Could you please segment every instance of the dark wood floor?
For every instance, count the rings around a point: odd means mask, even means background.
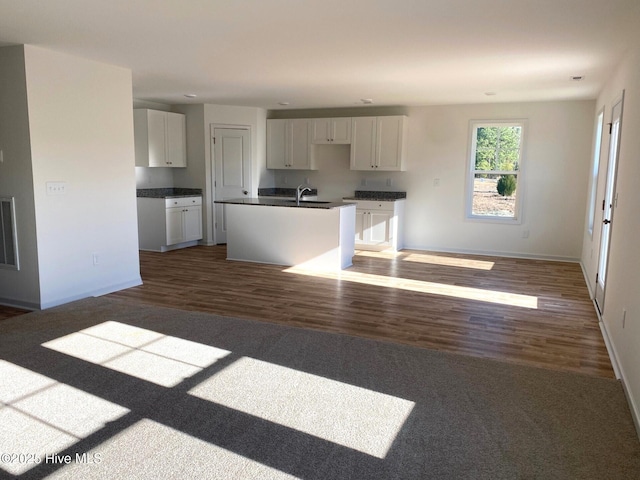
[[[357,252],[353,266],[339,274],[312,274],[278,266],[225,261],[226,247],[193,247],[166,253],[141,252],[141,272],[144,285],[114,293],[108,296],[141,303],[200,311],[347,334],[528,365],[614,378],[614,375],[580,266],[574,263],[493,257],[446,254],[406,250],[398,254]]]

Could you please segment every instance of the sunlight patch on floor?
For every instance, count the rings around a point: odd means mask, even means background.
[[[46,455],[53,455],[66,449],[104,427],[107,423],[115,420],[128,413],[128,409],[4,360],[0,360],[0,454],[23,454],[23,457],[7,457],[0,464],[0,469],[14,475],[19,475],[46,461]]]
[[[403,251],[394,252],[392,251],[376,251],[356,250],[355,255],[374,258],[393,259],[398,258],[404,261],[454,267],[475,269],[484,270],[491,270],[496,263],[492,261],[479,260],[466,258],[460,258],[451,256],[420,253],[414,253]]]
[[[465,299],[518,307],[538,309],[538,298],[534,296],[454,285],[378,275],[345,270],[336,273],[330,272],[314,271],[292,267],[285,270],[285,272],[364,284],[381,287],[398,289],[428,294]]]
[[[485,270],[491,270],[494,266],[496,262],[462,258],[416,253],[407,253],[402,258],[403,261],[407,261],[437,265],[455,267]]]
[[[109,321],[47,342],[41,346],[166,387],[172,387],[228,355],[229,351],[117,322]]]
[[[191,395],[232,408],[379,458],[386,456],[396,437],[414,407],[414,402],[275,364],[247,357],[243,357],[189,391]]]

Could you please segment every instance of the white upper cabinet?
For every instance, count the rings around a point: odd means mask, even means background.
[[[267,154],[266,158],[267,168],[272,169],[284,169],[288,167],[287,138],[287,120],[274,119],[272,120],[267,120]]]
[[[408,124],[407,116],[383,116],[379,117],[352,117],[351,164],[351,170],[404,171],[404,156],[406,152],[406,132]]]
[[[351,170],[371,170],[375,164],[376,146],[376,117],[354,117],[352,120],[352,138],[350,158],[351,166]]]
[[[151,167],[186,167],[186,122],[184,114],[145,109],[134,109],[134,129],[136,166]]]
[[[311,136],[313,144],[351,144],[351,117],[342,117],[340,118],[321,118],[310,120],[311,124]]]
[[[272,169],[288,169],[311,170],[316,168],[311,154],[311,122],[307,119],[271,119],[267,121],[267,168]]]

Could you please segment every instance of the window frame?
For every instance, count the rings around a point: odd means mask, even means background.
[[[605,110],[603,106],[597,113],[595,120],[592,158],[590,169],[589,201],[588,205],[587,230],[590,238],[593,238],[593,234],[597,209],[596,205],[597,201],[597,191],[601,158],[601,153],[604,136],[604,128],[605,124],[604,119]]]
[[[523,223],[523,215],[524,181],[526,141],[528,129],[528,119],[519,118],[515,119],[502,119],[470,120],[469,125],[469,133],[465,193],[465,220],[487,223],[493,223],[519,225]],[[475,165],[477,134],[477,129],[481,127],[509,127],[514,126],[521,128],[518,163],[518,170],[506,171],[476,170]],[[515,200],[514,217],[505,217],[494,215],[479,215],[473,213],[474,183],[475,175],[483,173],[496,175],[505,174],[512,174],[515,172],[517,179],[517,194]]]

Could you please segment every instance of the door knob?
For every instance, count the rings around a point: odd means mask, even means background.
[[[248,191],[247,190],[243,190],[243,194],[246,195],[248,194]]]

